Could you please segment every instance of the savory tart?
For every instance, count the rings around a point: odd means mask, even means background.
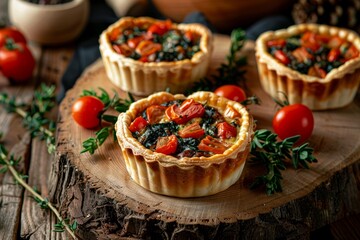
[[[146,96],[159,91],[164,91],[167,89],[174,93],[182,93],[188,88],[192,86],[193,82],[197,81],[206,75],[210,61],[212,50],[212,34],[206,27],[200,24],[177,24],[173,23],[169,20],[164,21],[146,17],[133,18],[131,17],[124,17],[108,27],[100,36],[100,50],[108,78],[123,90],[139,96]]]
[[[302,103],[314,110],[319,110],[343,107],[351,102],[356,94],[360,81],[360,58],[359,54],[360,48],[360,38],[355,32],[345,29],[325,25],[307,24],[300,24],[281,30],[265,32],[256,40],[256,57],[261,85],[265,91],[275,98],[279,97],[279,92],[283,92],[288,96],[290,103]]]
[[[226,189],[238,180],[244,167],[246,159],[250,150],[250,145],[254,126],[252,117],[244,106],[239,103],[225,99],[210,92],[197,92],[187,97],[181,94],[173,95],[166,92],[159,92],[132,104],[127,112],[120,114],[116,125],[118,141],[122,151],[127,170],[133,180],[143,187],[153,192],[170,196],[185,197],[194,197],[205,196],[217,193]]]

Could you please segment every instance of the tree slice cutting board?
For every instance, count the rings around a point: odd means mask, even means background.
[[[107,78],[101,58],[83,74],[72,89],[68,92],[60,107],[57,137],[57,156],[51,172],[50,184],[52,199],[59,207],[63,215],[77,221],[79,225],[77,233],[81,239],[114,239],[121,237],[168,239],[263,239],[300,237],[307,238],[312,231],[347,215],[360,212],[360,116],[359,99],[342,109],[314,112],[315,126],[313,134],[309,141],[319,162],[311,165],[311,169],[301,169],[295,170],[289,165],[287,170],[283,172],[283,192],[269,196],[265,194],[264,189],[250,190],[249,186],[255,177],[263,173],[263,169],[247,162],[241,178],[227,190],[211,196],[196,198],[177,198],[160,195],[147,191],[132,181],[127,172],[117,142],[108,139],[93,156],[88,153],[80,154],[83,140],[95,136],[95,131],[82,128],[71,119],[71,106],[84,90],[103,88],[110,92],[114,90],[126,98],[126,94],[112,84]],[[254,52],[254,43],[248,42],[243,52],[249,57],[246,76],[248,88],[263,101],[261,105],[248,107],[257,122],[257,128],[267,128],[271,130],[271,121],[276,109],[276,105],[260,86],[256,66]],[[216,35],[214,44],[215,48],[212,60],[212,71],[225,60],[231,40],[226,36]]]

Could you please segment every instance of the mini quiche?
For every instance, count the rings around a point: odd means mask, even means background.
[[[239,179],[245,164],[246,159],[249,154],[254,125],[252,116],[248,112],[246,108],[239,103],[225,99],[210,92],[197,92],[187,97],[181,94],[173,95],[166,92],[159,92],[132,104],[127,112],[120,114],[116,123],[117,137],[128,172],[133,180],[141,186],[153,192],[169,196],[184,197],[195,197],[211,195],[227,189]]]
[[[100,36],[100,50],[108,78],[116,85],[123,90],[139,96],[147,96],[155,92],[169,90],[174,93],[182,93],[194,83],[206,75],[210,61],[212,50],[212,34],[206,27],[200,24],[177,24],[173,23],[169,20],[163,21],[147,17],[131,18],[133,17],[124,17],[108,27]]]
[[[283,92],[288,96],[290,103],[302,103],[314,110],[320,110],[337,108],[345,106],[351,103],[356,94],[360,81],[360,38],[356,33],[349,30],[325,25],[307,24],[300,24],[281,30],[265,32],[256,40],[256,58],[258,65],[258,70],[261,84],[265,91],[275,98],[279,97],[279,92]]]

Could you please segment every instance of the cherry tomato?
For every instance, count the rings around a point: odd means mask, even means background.
[[[165,114],[165,109],[166,111],[167,107],[159,105],[152,105],[146,109],[146,113],[148,121],[151,124],[159,123],[162,118],[163,118]]]
[[[131,124],[130,123],[129,129],[131,132],[135,132],[140,131],[146,127],[148,123],[143,117],[139,116],[140,117],[135,118]]]
[[[25,36],[22,34],[23,33],[14,27],[6,27],[4,28],[0,28],[0,46],[6,45],[5,44],[8,38],[10,38],[14,40],[14,42],[18,43],[22,43],[26,44],[27,42]]]
[[[244,102],[242,101],[246,100],[246,95],[244,90],[238,86],[236,85],[224,85],[219,87],[213,92],[216,94],[216,95],[224,97],[230,100],[232,100],[238,102]]]
[[[178,141],[175,135],[169,135],[171,136],[161,137],[157,140],[157,142],[155,152],[162,153],[168,155],[170,155],[176,152]]]
[[[222,154],[227,148],[227,146],[222,142],[217,139],[214,138],[209,135],[206,136],[206,137],[202,139],[198,146],[198,149],[202,151],[212,152],[213,153],[218,154]]]
[[[312,111],[306,106],[302,104],[293,104],[281,108],[275,115],[273,119],[272,124],[274,131],[279,137],[282,141],[283,139],[297,135],[301,136],[297,143],[300,144],[304,142],[311,136],[314,126],[314,119]]]
[[[290,60],[288,56],[281,50],[276,50],[274,53],[274,57],[283,64],[286,65],[288,65],[290,62]]]
[[[226,122],[221,122],[216,125],[217,129],[217,134],[220,138],[224,139],[233,138],[231,137],[236,137],[237,133],[237,131],[236,127],[233,126]]]
[[[181,130],[179,132],[179,136],[183,138],[200,138],[205,134],[205,130],[201,128],[201,127],[198,122],[195,122],[185,127]]]
[[[99,125],[101,121],[100,116],[105,106],[103,102],[99,99],[93,96],[85,96],[81,97],[75,101],[72,107],[72,116],[75,121],[81,126],[88,129],[94,128],[98,126],[100,126]]]
[[[4,76],[10,79],[14,82],[18,83],[26,81],[31,79],[35,66],[35,60],[31,52],[25,44],[20,42],[18,43],[12,43],[6,44],[0,48],[0,69]]]
[[[167,117],[171,120],[176,122],[178,124],[183,124],[194,118],[198,117],[202,117],[205,112],[205,108],[200,103],[196,102],[192,99],[186,99],[179,107],[175,104],[167,108],[165,112]]]

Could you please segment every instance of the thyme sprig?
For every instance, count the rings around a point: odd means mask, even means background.
[[[93,90],[83,90],[81,97],[82,96],[93,96],[99,98],[103,102],[105,106],[103,112],[100,117],[104,121],[111,124],[110,126],[106,126],[100,129],[99,131],[95,132],[95,137],[91,137],[85,140],[82,145],[83,147],[81,153],[89,152],[90,154],[94,154],[97,149],[103,144],[108,137],[112,134],[115,142],[116,138],[116,133],[114,127],[118,117],[117,115],[113,115],[105,114],[106,111],[111,108],[119,113],[127,111],[130,106],[135,100],[133,96],[128,92],[128,99],[121,99],[115,90],[112,98],[105,89],[99,87],[100,94]]]
[[[55,105],[55,86],[47,86],[43,83],[38,90],[35,90],[33,100],[28,104],[22,102],[18,103],[16,98],[9,96],[6,92],[0,93],[0,104],[4,106],[8,113],[16,113],[23,118],[23,124],[26,129],[30,131],[31,137],[37,137],[41,140],[45,140],[49,154],[55,152],[55,138],[54,134],[55,128],[55,122],[49,119],[44,115],[51,110]]]
[[[0,173],[4,173],[9,171],[14,177],[16,183],[22,186],[32,195],[35,200],[40,206],[43,209],[50,209],[56,216],[59,222],[59,223],[55,224],[55,230],[53,231],[58,231],[60,226],[62,226],[62,231],[66,230],[73,238],[73,239],[77,239],[74,233],[77,224],[75,220],[71,225],[62,218],[60,214],[54,206],[45,198],[40,195],[36,189],[28,185],[24,180],[27,176],[18,172],[15,167],[17,166],[21,160],[21,158],[16,159],[11,153],[10,157],[7,150],[2,143],[0,145]]]
[[[233,30],[231,34],[231,43],[229,53],[226,58],[227,63],[222,63],[217,69],[217,74],[212,75],[211,77],[207,77],[203,78],[197,82],[195,82],[193,86],[187,93],[188,94],[198,91],[213,91],[218,87],[222,85],[229,84],[238,84],[245,88],[245,80],[244,75],[246,71],[240,67],[247,65],[247,60],[246,56],[240,55],[239,53],[243,47],[246,40],[246,35],[244,30],[240,28]]]
[[[281,171],[286,170],[286,163],[290,161],[296,170],[300,165],[304,168],[309,168],[308,163],[317,162],[317,159],[312,155],[314,150],[306,143],[298,147],[294,147],[295,142],[301,137],[299,136],[295,136],[287,138],[282,141],[277,141],[277,134],[265,129],[255,131],[253,140],[251,144],[251,161],[254,163],[260,163],[266,167],[267,173],[261,176],[256,177],[255,180],[251,186],[252,189],[260,186],[265,185],[266,193],[270,195],[276,192],[281,192],[282,190],[281,184],[282,176]]]

